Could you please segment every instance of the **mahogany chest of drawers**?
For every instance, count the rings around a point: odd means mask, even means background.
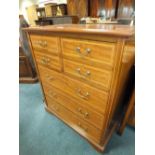
[[[27,32],[33,56],[36,66],[43,91],[45,102],[45,106],[46,110],[52,113],[85,138],[99,151],[103,151],[110,137],[117,127],[119,123],[116,114],[120,106],[120,98],[122,94],[127,77],[131,67],[134,63],[134,47],[132,43],[134,35],[134,27],[111,25],[81,25],[68,24],[64,25],[58,25],[38,27],[32,27],[23,29]]]

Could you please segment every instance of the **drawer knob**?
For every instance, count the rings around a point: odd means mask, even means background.
[[[86,71],[85,75],[88,76],[90,76],[91,72],[89,71],[90,70]]]
[[[77,91],[77,95],[83,99],[88,100],[89,96],[90,96],[89,92],[84,93],[80,90],[82,89],[78,89]]]
[[[80,74],[81,69],[79,68],[77,68],[76,71]]]
[[[89,54],[91,51],[91,49],[89,48],[86,49],[86,54]]]
[[[76,52],[80,53],[80,47],[76,47]]]
[[[89,113],[87,112],[83,114],[85,115],[84,116],[85,118],[89,116]]]

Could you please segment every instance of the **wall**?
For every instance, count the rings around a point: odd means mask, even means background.
[[[40,1],[38,0],[19,0],[19,14],[23,14],[26,20],[28,21],[26,10],[26,7],[36,4]]]
[[[26,10],[26,7],[36,4],[40,5],[38,6],[43,6],[44,4],[45,3],[50,2],[63,3],[67,3],[67,0],[19,0],[19,14],[23,14],[26,20],[28,21]]]

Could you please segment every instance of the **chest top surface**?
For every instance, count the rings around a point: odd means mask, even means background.
[[[61,32],[76,33],[91,34],[95,34],[111,36],[126,37],[130,37],[134,36],[134,26],[124,25],[100,24],[58,24],[58,25],[40,26],[35,26],[27,28],[23,28],[23,30],[30,32],[40,31],[43,32]]]

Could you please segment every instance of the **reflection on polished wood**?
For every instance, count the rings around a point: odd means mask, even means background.
[[[88,4],[89,0],[67,0],[67,5],[68,15],[72,16],[76,16],[75,15],[79,17],[80,18],[87,17],[88,15]]]
[[[90,0],[90,16],[93,17],[97,17],[101,16],[103,17],[110,18],[115,17],[116,7],[117,0],[97,0],[93,1],[95,0]]]
[[[74,33],[93,34],[97,34],[107,36],[105,35],[110,35],[120,37],[132,37],[134,34],[134,28],[132,25],[131,27],[127,25],[122,25],[104,24],[61,24],[57,25],[41,26],[34,26],[27,29],[26,27],[25,29],[26,31],[47,32],[51,32],[64,33],[62,32]],[[94,39],[99,37],[101,36],[96,36]]]
[[[119,0],[118,9],[117,18],[131,18],[135,10],[135,0]]]

